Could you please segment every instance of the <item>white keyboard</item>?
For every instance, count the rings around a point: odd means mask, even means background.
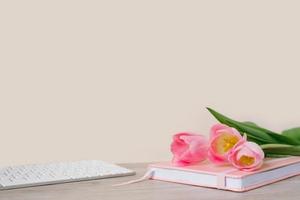
[[[13,166],[0,168],[0,190],[34,186],[53,184],[70,182],[77,181],[89,180],[114,177],[132,175],[136,173],[131,170],[112,164],[107,163],[102,161],[94,160],[86,160],[88,161],[67,162],[43,164]]]

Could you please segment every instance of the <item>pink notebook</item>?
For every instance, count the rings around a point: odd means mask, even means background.
[[[241,171],[231,166],[217,166],[208,162],[201,163],[197,165],[182,167],[173,166],[170,162],[158,163],[149,165],[149,169],[152,173],[151,178],[152,179],[199,186],[216,188],[226,190],[238,191],[240,192],[249,190],[263,186],[268,184],[300,174],[300,157],[285,157],[287,158],[265,159],[262,169],[252,172]]]

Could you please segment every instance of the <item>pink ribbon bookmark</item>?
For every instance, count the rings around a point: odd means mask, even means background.
[[[121,186],[130,184],[139,182],[150,179],[153,175],[154,171],[154,170],[149,169],[141,178],[125,182],[117,184],[112,185],[115,186]]]

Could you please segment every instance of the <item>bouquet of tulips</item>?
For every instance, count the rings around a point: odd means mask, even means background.
[[[173,154],[173,164],[179,166],[184,166],[198,163],[207,159],[216,164],[229,164],[241,170],[252,171],[260,168],[263,163],[264,157],[300,156],[300,128],[294,128],[286,130],[281,133],[277,133],[259,126],[252,122],[239,122],[223,115],[208,107],[208,111],[221,123],[213,125],[210,132],[209,141],[203,135],[185,132],[176,134],[173,137],[173,141],[171,145],[171,150]]]

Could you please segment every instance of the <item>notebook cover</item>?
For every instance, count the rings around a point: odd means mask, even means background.
[[[161,168],[170,169],[181,170],[189,172],[214,175],[218,177],[221,176],[231,177],[234,178],[241,178],[255,174],[274,169],[293,164],[300,162],[300,157],[288,157],[284,158],[275,158],[271,159],[269,158],[265,159],[263,166],[258,170],[250,172],[244,171],[239,170],[229,165],[215,165],[209,162],[203,162],[196,165],[187,166],[183,167],[174,166],[171,162],[163,162],[151,164],[150,163],[149,168]],[[296,173],[290,174],[286,176],[282,177],[278,179],[272,179],[271,181],[263,182],[253,186],[245,188],[240,189],[222,188],[218,189],[223,189],[237,191],[245,191],[249,190],[269,184],[286,178],[300,174],[300,170]],[[175,182],[179,183],[190,184],[185,182],[185,183],[172,180],[161,180],[164,181]],[[198,186],[211,187],[206,185],[196,185]],[[156,177],[152,179],[157,179]]]

